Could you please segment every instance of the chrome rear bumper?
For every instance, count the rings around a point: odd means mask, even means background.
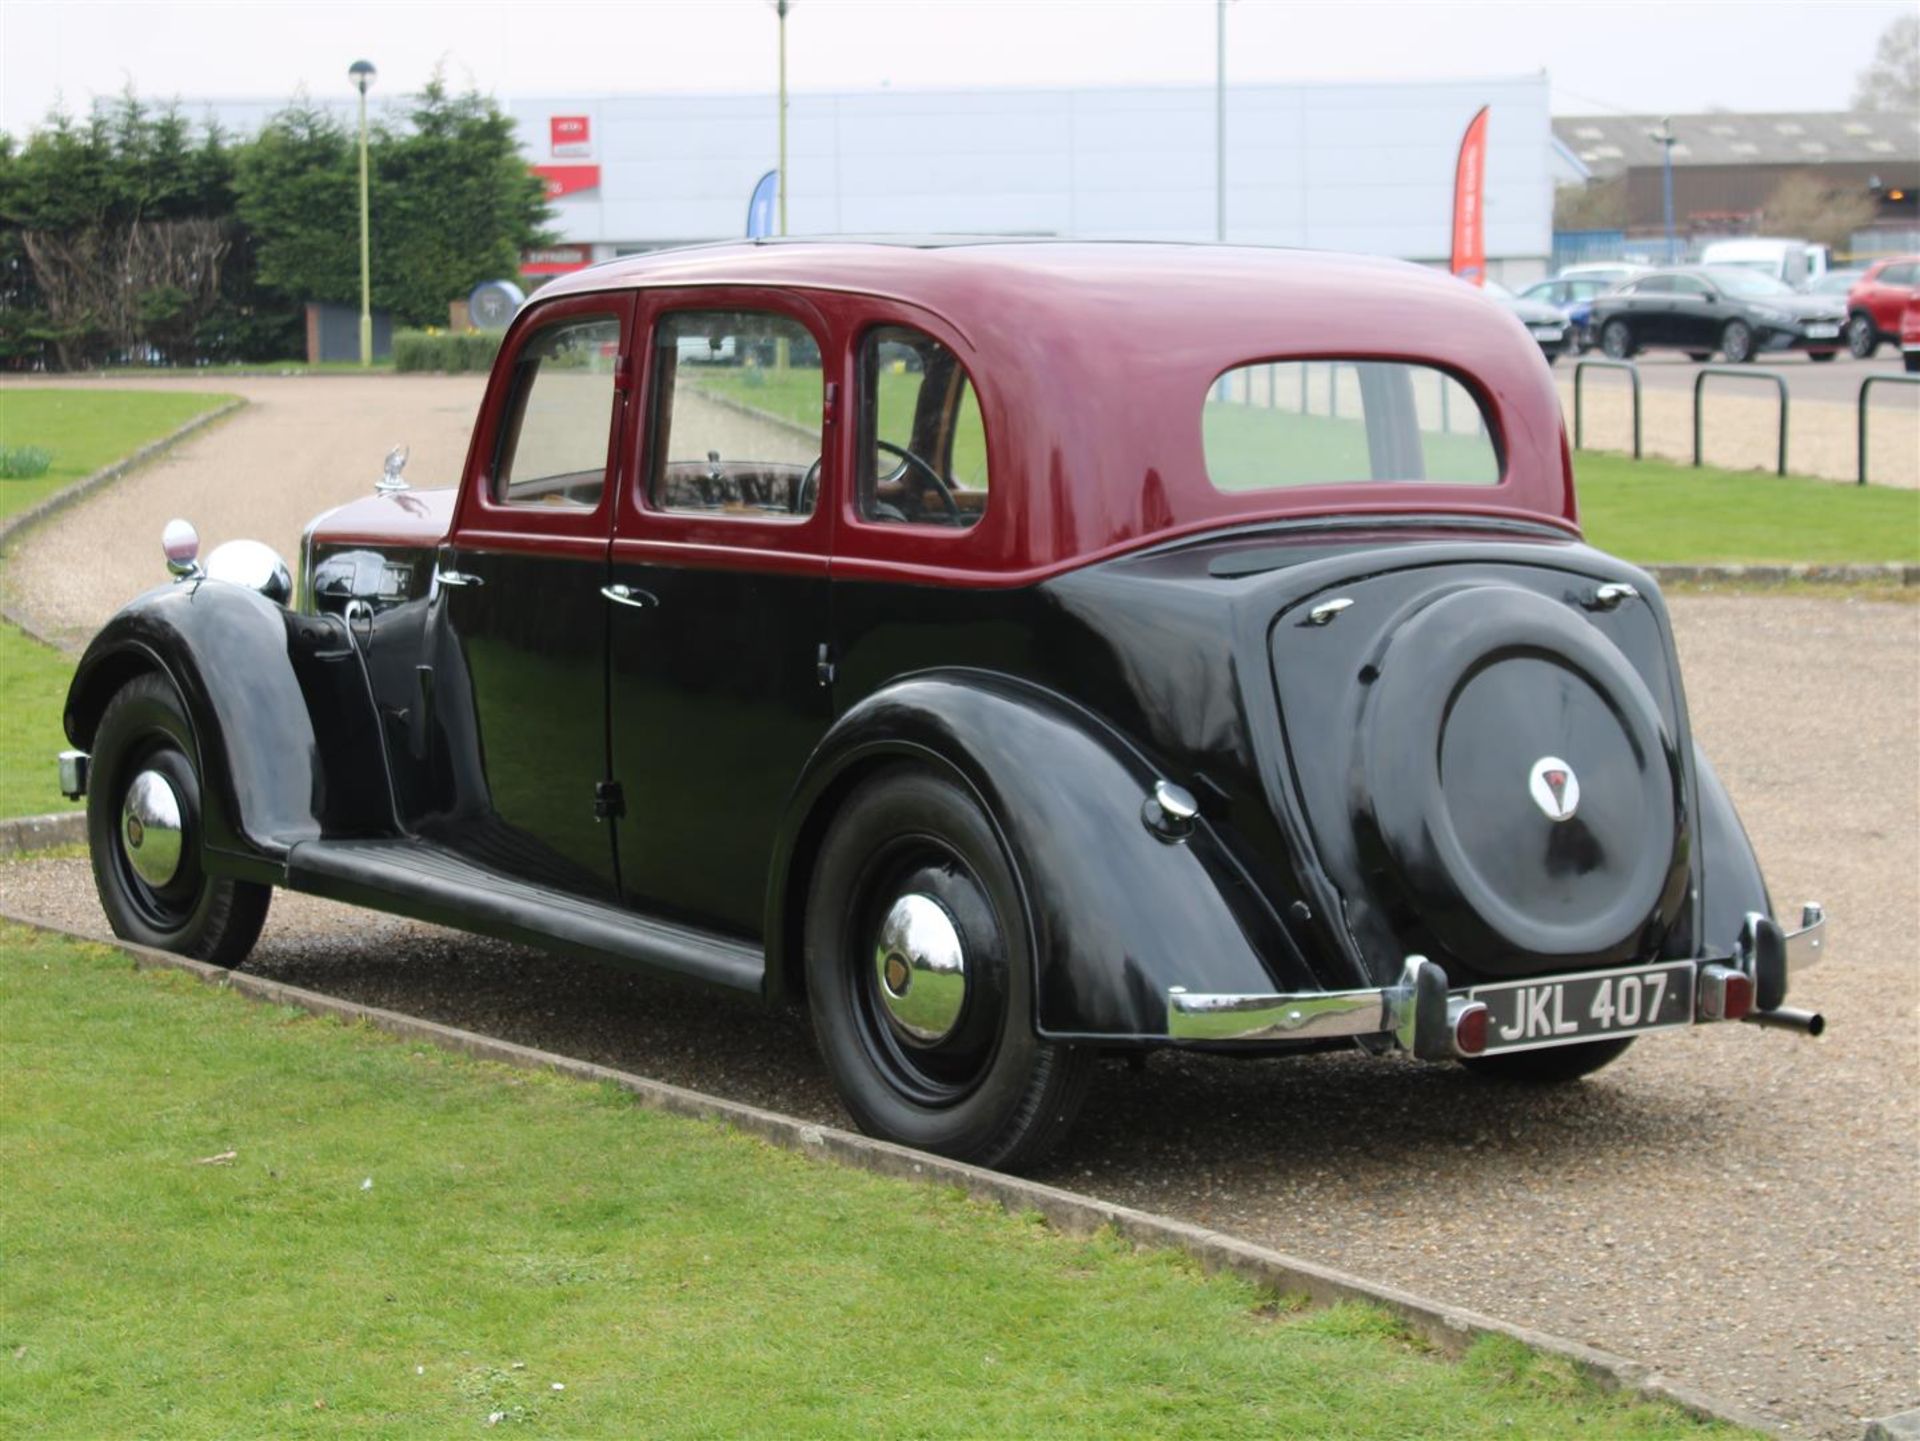
[[[1170,988],[1167,998],[1167,1035],[1175,1041],[1256,1045],[1275,1042],[1378,1036],[1423,1059],[1451,1059],[1460,1054],[1453,1041],[1463,1008],[1473,1004],[1466,992],[1449,992],[1441,967],[1421,956],[1410,956],[1397,986],[1332,992],[1231,994],[1189,992],[1183,987]],[[1734,957],[1702,959],[1699,965],[1740,970],[1753,980],[1759,1006],[1751,1018],[1764,1021],[1784,1000],[1787,976],[1816,964],[1824,954],[1826,914],[1817,902],[1802,908],[1800,929],[1786,933],[1769,917],[1750,913]]]

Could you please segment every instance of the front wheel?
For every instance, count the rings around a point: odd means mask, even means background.
[[[957,785],[925,771],[902,768],[880,773],[850,796],[828,833],[814,869],[804,921],[808,999],[815,1035],[830,1077],[857,1125],[868,1134],[985,1166],[1013,1169],[1034,1165],[1062,1139],[1083,1103],[1095,1058],[1090,1050],[1051,1043],[1035,1034],[1032,949],[1025,905],[998,836],[975,801]]]
[[[1467,1069],[1486,1079],[1512,1084],[1542,1086],[1566,1084],[1593,1073],[1618,1059],[1633,1043],[1633,1036],[1571,1045],[1485,1056],[1461,1061]]]
[[[1624,319],[1612,319],[1605,324],[1600,335],[1600,346],[1606,356],[1617,361],[1630,358],[1636,350],[1630,326]]]
[[[191,725],[170,682],[150,673],[128,683],[111,699],[96,730],[87,812],[88,837],[97,892],[113,933],[126,940],[226,966],[238,965],[251,950],[263,926],[272,892],[268,886],[206,874],[202,862],[202,789]]]
[[[1744,321],[1730,320],[1726,325],[1722,333],[1720,349],[1726,361],[1731,364],[1749,363],[1754,357],[1754,339],[1752,330]]]
[[[1877,352],[1880,343],[1878,333],[1871,317],[1864,313],[1856,313],[1849,319],[1846,334],[1848,352],[1854,358],[1860,360],[1870,359]]]

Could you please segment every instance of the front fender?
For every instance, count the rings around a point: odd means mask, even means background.
[[[277,879],[292,845],[325,834],[385,835],[394,829],[392,801],[377,719],[359,653],[338,617],[298,615],[244,586],[203,580],[159,587],[130,602],[94,637],[79,662],[66,701],[64,728],[73,745],[90,750],[101,718],[114,693],[135,675],[154,670],[167,675],[187,711],[197,745],[210,868]]]
[[[1163,842],[1142,823],[1142,807],[1158,775],[1145,759],[1099,718],[1048,691],[998,674],[945,671],[902,680],[870,696],[842,716],[811,758],[793,798],[776,850],[769,901],[769,975],[777,977],[797,966],[798,924],[813,852],[841,798],[871,771],[902,759],[938,767],[968,786],[998,831],[1027,902],[1035,967],[1036,1024],[1041,1034],[1058,1039],[1149,1040],[1165,1038],[1168,988],[1232,994],[1315,988],[1311,975],[1268,907],[1229,858],[1204,817],[1184,843]]]

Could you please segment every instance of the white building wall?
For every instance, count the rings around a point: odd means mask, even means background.
[[[1214,90],[1196,87],[1033,90],[893,91],[795,94],[789,107],[790,234],[955,232],[1208,241],[1215,231]],[[1477,107],[1490,104],[1485,218],[1488,257],[1512,279],[1537,274],[1551,250],[1553,145],[1547,76],[1425,83],[1232,86],[1227,103],[1227,238],[1236,242],[1346,250],[1441,262],[1449,254],[1453,172],[1460,138]],[[600,166],[599,188],[557,200],[554,228],[566,243],[593,245],[598,253],[742,235],[749,192],[777,156],[776,102],[772,95],[623,95],[508,98],[531,164]],[[550,154],[549,123],[554,116],[588,117],[590,154]],[[210,101],[206,108],[234,129],[254,129],[277,105]],[[404,100],[383,96],[375,112],[404,113]],[[328,107],[351,115],[351,98]]]

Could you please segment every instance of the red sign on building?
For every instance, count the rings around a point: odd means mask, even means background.
[[[600,184],[601,168],[596,164],[574,164],[570,165],[535,165],[530,168],[545,183],[547,199],[553,200],[597,190]]]
[[[550,153],[556,157],[583,157],[591,154],[590,117],[584,115],[550,116]]]
[[[581,269],[591,263],[591,253],[587,246],[557,246],[544,249],[530,250],[523,253],[521,271],[525,275],[558,275]]]

